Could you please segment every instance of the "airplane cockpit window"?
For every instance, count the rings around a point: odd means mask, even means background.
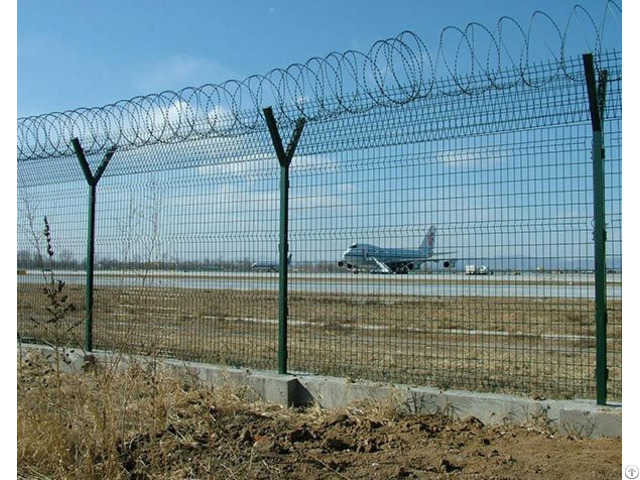
[[[354,249],[358,247],[358,245],[359,244],[355,243],[353,244],[348,248],[350,249]]]

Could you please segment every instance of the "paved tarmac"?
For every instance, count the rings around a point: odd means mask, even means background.
[[[517,275],[505,273],[483,276],[468,276],[461,273],[447,273],[397,275],[336,273],[332,274],[315,274],[291,272],[288,278],[288,290],[293,291],[328,293],[340,293],[356,295],[377,295],[460,296],[566,298],[593,298],[595,294],[594,275],[586,273],[540,273],[530,272]],[[278,290],[279,276],[277,272],[183,272],[97,271],[94,277],[94,286],[105,286],[253,290]],[[607,298],[618,299],[622,298],[622,283],[621,274],[608,274]],[[84,271],[56,272],[54,277],[69,284],[83,284],[85,280]],[[18,283],[37,283],[45,281],[41,272],[27,270],[26,274],[18,275]]]

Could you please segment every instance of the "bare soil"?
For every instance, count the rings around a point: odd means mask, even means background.
[[[134,365],[126,372],[118,373],[110,366],[103,368],[92,364],[84,374],[61,374],[38,359],[18,359],[18,478],[149,479],[441,479],[617,479],[621,477],[621,439],[595,439],[559,435],[547,424],[487,426],[475,418],[454,419],[441,415],[402,415],[392,401],[354,404],[332,412],[315,407],[299,410],[259,402],[250,390],[204,387],[187,376],[164,372],[159,364]]]
[[[546,429],[530,426],[493,428],[485,425],[475,418],[453,421],[440,416],[421,416],[401,418],[382,417],[355,406],[340,412],[318,412],[308,413],[245,405],[231,414],[215,410],[197,413],[204,405],[191,405],[191,412],[180,420],[171,422],[160,435],[168,441],[162,446],[167,450],[168,469],[174,470],[175,478],[258,479],[421,479],[475,478],[480,479],[618,479],[621,475],[621,444],[619,440],[557,437]],[[144,435],[132,438],[124,447],[123,458],[135,471],[135,466],[155,442]],[[203,419],[211,424],[202,427]]]

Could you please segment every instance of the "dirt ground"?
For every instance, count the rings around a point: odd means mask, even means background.
[[[439,416],[396,417],[378,413],[370,407],[353,407],[337,412],[295,412],[277,407],[223,411],[195,403],[188,410],[184,410],[182,419],[174,421],[154,440],[144,436],[132,438],[121,450],[133,472],[143,459],[152,455],[150,448],[164,448],[170,478],[253,479],[441,479],[458,478],[481,479],[617,479],[621,477],[621,439],[585,439],[557,436],[544,426],[490,427],[473,418],[455,421]],[[129,478],[147,478],[134,475]]]
[[[166,369],[155,361],[134,363],[122,372],[113,364],[88,364],[83,372],[61,374],[53,361],[31,351],[18,359],[18,478],[29,479],[172,479],[302,479],[306,480],[335,479],[564,479],[597,480],[621,478],[622,447],[620,438],[593,439],[559,434],[541,418],[525,425],[486,425],[474,417],[457,419],[440,414],[405,414],[392,399],[355,403],[335,411],[313,406],[299,410],[262,402],[250,387],[206,386],[185,372]]]

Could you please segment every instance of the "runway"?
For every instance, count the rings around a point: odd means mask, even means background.
[[[527,297],[550,298],[593,298],[595,294],[594,274],[586,273],[545,273],[529,272],[516,275],[505,273],[483,276],[468,276],[461,273],[443,273],[400,275],[352,274],[348,273],[316,274],[291,272],[288,277],[288,290],[294,292],[340,293],[358,295],[396,295],[450,297],[460,296],[469,297]],[[200,272],[154,271],[150,272],[136,271],[97,271],[94,276],[94,286],[142,287],[247,290],[279,290],[279,276],[277,272]],[[622,277],[619,272],[607,276],[607,298],[622,299]],[[68,284],[84,284],[86,274],[81,271],[55,272],[54,277]],[[42,272],[29,271],[17,276],[19,283],[42,283],[44,279]]]

